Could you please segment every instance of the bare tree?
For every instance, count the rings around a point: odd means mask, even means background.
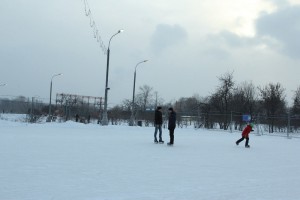
[[[153,88],[147,85],[143,85],[143,86],[139,88],[139,91],[137,95],[137,103],[140,107],[142,111],[146,111],[147,107],[148,106],[153,103],[153,92],[152,94]]]
[[[164,103],[164,99],[161,97],[160,96],[156,90],[154,93],[155,108],[160,105],[163,105]]]
[[[292,124],[296,130],[297,129],[300,127],[300,119],[299,121],[300,117],[300,85],[295,92],[294,94],[293,103],[292,109],[291,109],[293,121],[292,119]]]
[[[110,114],[110,119],[113,125],[119,125],[123,123],[121,122],[125,122],[129,119],[130,115],[130,111],[127,108],[122,106],[123,105],[119,105],[115,106],[109,110]]]
[[[210,97],[204,97],[206,98],[202,98],[199,102],[199,108],[202,114],[203,121],[204,127],[208,129],[212,129],[214,125],[214,121],[212,119],[210,114],[212,110],[211,99]]]
[[[235,114],[232,118],[235,123],[235,129],[237,129],[237,125],[239,125],[241,129],[242,123],[241,115],[246,113],[251,115],[251,118],[253,118],[255,106],[257,102],[256,88],[252,82],[242,82],[238,87],[234,89],[233,95],[233,99],[231,109],[232,107],[232,112]],[[238,116],[234,117],[236,115]]]
[[[127,111],[131,111],[132,109],[132,100],[128,99],[126,99],[122,101],[122,105],[125,110]]]
[[[178,114],[181,113],[184,115],[196,116],[197,114],[197,110],[199,102],[199,101],[194,95],[193,97],[189,97],[185,98],[183,97],[179,99],[176,103],[175,107],[177,111]]]
[[[285,91],[282,87],[280,83],[275,84],[271,83],[270,83],[263,88],[259,88],[260,92],[261,99],[263,107],[270,122],[269,127],[269,132],[272,133],[274,132],[275,117],[273,116],[285,113],[286,107],[285,97],[284,92]]]
[[[218,78],[220,83],[219,87],[218,87],[216,92],[211,96],[211,100],[210,102],[213,107],[223,115],[222,119],[220,118],[219,122],[221,130],[222,129],[227,130],[229,125],[229,117],[228,113],[230,112],[230,107],[233,95],[234,84],[235,84],[233,80],[233,73],[228,73],[228,72]]]
[[[293,100],[294,102],[293,101],[293,106],[292,111],[294,115],[300,115],[300,85],[295,92]]]

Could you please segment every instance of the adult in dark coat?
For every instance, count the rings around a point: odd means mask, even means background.
[[[79,120],[79,115],[77,114],[75,115],[76,121],[77,123]]]
[[[169,141],[168,145],[173,145],[174,143],[174,131],[176,127],[176,113],[173,109],[172,107],[170,108],[169,109],[169,116],[168,127],[170,135],[170,143]]]
[[[162,107],[158,106],[156,110],[155,111],[155,116],[154,123],[155,127],[154,138],[154,142],[156,143],[160,142],[161,143],[165,142],[162,139],[162,124],[163,120],[162,119]],[[159,129],[159,142],[157,139],[157,132]]]

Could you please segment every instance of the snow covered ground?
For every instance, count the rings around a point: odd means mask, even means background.
[[[25,122],[27,117],[27,115],[25,114],[4,114],[0,113],[0,120],[12,121],[17,122]]]
[[[110,126],[104,127],[94,124],[86,125],[72,122],[60,123],[30,124],[0,120],[0,200],[162,200],[296,200],[300,199],[300,138],[287,139],[282,137],[259,136],[251,135],[250,140],[251,149],[244,148],[244,143],[239,146],[235,146],[235,141],[240,138],[240,133],[219,132],[206,130],[180,129],[175,129],[175,145],[171,147],[153,143],[153,128],[120,126]],[[163,129],[163,138],[167,143],[168,139],[167,130]]]

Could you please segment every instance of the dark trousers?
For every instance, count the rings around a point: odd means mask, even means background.
[[[246,140],[245,146],[248,146],[249,141],[249,137],[243,137],[237,141],[236,140],[236,144],[238,144],[244,140],[245,138]]]
[[[170,144],[174,144],[174,130],[176,129],[172,128],[170,130],[169,128],[170,138]]]

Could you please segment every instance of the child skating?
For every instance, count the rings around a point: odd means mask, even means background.
[[[244,129],[242,133],[242,138],[236,141],[236,145],[240,145],[238,144],[243,141],[245,139],[246,139],[245,146],[246,148],[250,148],[249,141],[249,133],[254,130],[252,129],[254,126],[251,122],[251,124],[249,123]]]

